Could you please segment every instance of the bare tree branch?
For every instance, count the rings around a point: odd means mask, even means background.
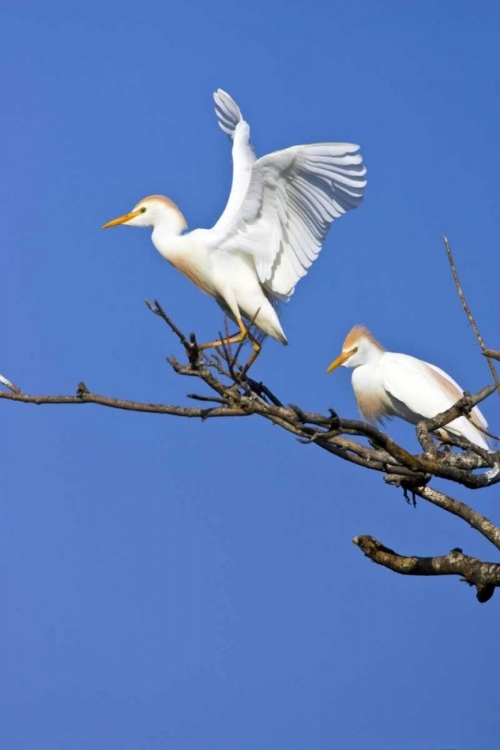
[[[473,473],[478,469],[492,467],[499,460],[499,456],[475,448],[464,440],[459,443],[469,449],[466,453],[454,453],[437,450],[424,424],[420,429],[425,450],[424,454],[412,454],[375,426],[356,420],[351,420],[304,411],[292,406],[284,406],[268,387],[251,380],[233,381],[219,360],[209,359],[205,365],[180,364],[173,356],[168,361],[177,374],[202,380],[216,395],[216,407],[200,408],[163,404],[154,404],[116,398],[91,392],[82,382],[79,386],[76,395],[40,395],[0,391],[0,399],[35,404],[55,404],[78,405],[91,403],[111,408],[192,418],[235,417],[258,415],[290,432],[302,441],[314,444],[326,451],[371,470],[403,476],[408,481],[425,483],[427,475],[450,480],[475,490],[500,481],[500,471],[496,477],[487,472]],[[487,388],[475,396],[462,398],[458,405],[438,417],[445,422],[456,408],[459,414],[487,396],[492,390]],[[196,400],[212,399],[212,395],[195,395]],[[367,439],[370,445],[356,441],[353,437]],[[219,377],[215,374],[218,369],[225,373]]]
[[[500,351],[495,350],[491,349],[485,349],[482,353],[485,357],[493,359],[500,361]]]
[[[433,418],[422,420],[418,427],[428,433],[433,432],[445,426],[458,417],[464,415],[468,415],[473,408],[488,397],[497,390],[497,385],[491,385],[485,387],[474,396],[472,396],[468,393],[464,393],[463,397],[458,400],[454,405],[447,410],[438,414]]]
[[[464,393],[463,397],[450,408],[444,412],[438,414],[432,418],[422,420],[417,426],[417,437],[424,450],[432,455],[435,455],[436,449],[429,434],[438,430],[451,422],[458,417],[463,416],[467,416],[474,407],[479,403],[484,400],[497,390],[497,385],[492,385],[484,388],[473,397],[468,393]],[[498,467],[498,461],[493,453],[482,448],[474,444],[470,444],[470,449],[477,453],[493,468]],[[455,444],[463,445],[464,441],[460,438],[448,436]],[[495,440],[496,436],[489,433],[485,430],[480,430]]]
[[[461,580],[475,586],[477,591],[476,595],[479,602],[483,603],[489,600],[493,594],[496,587],[500,587],[500,564],[482,561],[476,558],[466,555],[458,548],[452,550],[446,555],[433,557],[404,556],[395,552],[371,536],[358,536],[353,539],[353,543],[359,547],[362,552],[374,562],[400,574],[416,576],[437,576],[450,575],[461,576]]]
[[[456,516],[461,518],[473,528],[478,531],[500,551],[500,528],[493,524],[489,519],[473,509],[468,505],[445,494],[433,488],[426,486],[427,487],[414,488],[414,493],[434,505]]]
[[[249,416],[240,409],[231,409],[225,406],[218,408],[203,409],[160,404],[147,403],[115,398],[92,393],[88,391],[80,392],[75,395],[32,395],[18,392],[12,393],[0,392],[0,399],[40,405],[47,404],[79,405],[92,403],[102,406],[130,411],[163,414],[184,417],[205,419],[214,417]]]
[[[444,242],[446,251],[456,287],[463,307],[483,354],[488,351],[485,345],[476,323],[472,315],[471,311],[464,294],[458,275],[449,242],[447,237],[445,235]],[[495,367],[491,360],[491,355],[486,355],[489,367],[496,385],[499,390],[499,396],[500,394],[500,380]]]
[[[190,364],[193,368],[197,368],[200,363],[200,351],[197,345],[195,334],[191,333],[188,340],[180,329],[175,324],[165,312],[159,302],[156,299],[153,304],[149,300],[145,299],[145,304],[152,313],[160,317],[165,321],[172,331],[179,339],[185,350]]]
[[[428,486],[432,478],[440,478],[471,489],[478,489],[500,483],[500,454],[484,450],[472,445],[464,438],[450,436],[446,443],[459,450],[453,451],[436,440],[434,432],[459,416],[468,414],[472,408],[494,392],[497,386],[487,386],[475,395],[466,394],[451,408],[431,419],[423,420],[417,425],[417,434],[423,453],[412,453],[375,426],[361,421],[342,418],[331,408],[327,414],[309,412],[295,405],[287,405],[265,384],[254,380],[243,374],[243,368],[236,358],[240,348],[233,354],[230,346],[224,346],[215,353],[200,355],[194,334],[187,338],[166,314],[159,303],[147,303],[154,314],[162,318],[178,338],[187,353],[188,363],[182,364],[173,355],[166,360],[178,375],[196,379],[208,389],[208,393],[189,393],[188,397],[207,406],[184,406],[122,399],[91,392],[83,382],[79,383],[75,395],[41,395],[24,393],[1,375],[0,380],[9,390],[0,392],[0,400],[40,405],[66,404],[71,405],[93,404],[109,408],[206,420],[210,418],[259,416],[292,434],[303,444],[314,445],[339,458],[366,469],[382,473],[386,482],[402,489],[409,503],[418,497],[461,519],[476,530],[500,551],[500,528],[468,505]],[[477,588],[479,601],[485,601],[491,597],[497,582],[494,564],[466,557],[420,558],[403,558],[369,537],[358,537],[360,547],[374,560],[398,572],[417,575],[460,575]]]

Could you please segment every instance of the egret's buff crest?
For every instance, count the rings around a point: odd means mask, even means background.
[[[153,203],[155,202],[163,204],[166,207],[176,212],[181,221],[184,229],[187,229],[187,223],[184,216],[176,204],[172,200],[165,196],[161,195],[151,195],[144,198],[136,204],[133,210],[134,211],[140,208],[139,207],[148,203]]]
[[[386,349],[378,342],[367,328],[360,324],[356,324],[349,332],[345,339],[342,347],[342,351],[349,351],[355,347],[363,338],[368,340],[382,351]]]

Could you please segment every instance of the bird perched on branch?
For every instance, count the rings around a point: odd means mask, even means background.
[[[122,224],[138,227],[153,227],[152,240],[159,253],[198,287],[213,297],[224,311],[238,326],[238,332],[228,338],[199,345],[201,349],[239,342],[248,337],[254,346],[246,370],[260,352],[260,340],[248,329],[251,322],[264,334],[286,344],[287,340],[276,312],[277,302],[289,300],[299,279],[303,277],[319,253],[333,220],[362,203],[366,171],[356,145],[348,143],[321,143],[291,147],[256,159],[250,140],[250,129],[233,99],[219,88],[214,97],[219,125],[232,141],[233,174],[231,192],[224,211],[212,229],[197,229],[186,234],[187,223],[178,207],[166,197],[155,195],[143,199],[128,213],[105,224],[104,229]]]
[[[371,422],[380,421],[395,416],[414,424],[425,418],[431,418],[451,408],[464,394],[462,388],[445,372],[436,366],[409,355],[389,352],[384,349],[364,326],[356,325],[349,331],[342,348],[342,352],[328,367],[327,374],[340,366],[353,368],[352,384],[359,410],[364,418]],[[468,416],[460,416],[442,428],[446,432],[464,437],[472,443],[486,450],[490,449],[480,430],[486,430],[488,425],[480,410],[475,406]]]

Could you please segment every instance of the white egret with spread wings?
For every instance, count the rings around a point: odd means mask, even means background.
[[[250,139],[250,130],[237,105],[227,93],[219,89],[214,95],[219,125],[232,141],[233,174],[231,192],[224,211],[212,229],[198,229],[188,232],[184,217],[176,205],[164,196],[154,195],[143,199],[128,213],[105,224],[103,229],[119,225],[153,228],[152,241],[159,253],[198,287],[213,297],[228,316],[237,323],[239,331],[228,338],[199,345],[200,349],[243,341],[248,336],[254,348],[247,369],[260,352],[260,342],[249,329],[251,322],[264,334],[286,344],[287,340],[276,312],[277,302],[289,300],[298,281],[304,276],[319,253],[331,224],[339,217],[362,202],[366,171],[356,145],[349,143],[320,143],[290,147],[256,159]]]

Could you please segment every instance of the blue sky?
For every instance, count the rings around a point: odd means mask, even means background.
[[[491,381],[455,292],[442,244],[443,232],[449,236],[470,304],[488,345],[498,347],[499,218],[496,181],[499,166],[499,6],[492,2],[276,2],[237,3],[17,2],[3,8],[0,34],[3,239],[1,372],[29,392],[72,393],[81,379],[94,391],[139,400],[184,403],[192,385],[174,375],[163,359],[180,347],[142,302],[157,297],[181,328],[212,339],[223,323],[218,307],[169,267],[155,251],[146,231],[99,231],[102,223],[130,209],[142,196],[160,191],[179,203],[191,227],[212,225],[224,207],[230,184],[230,148],[213,115],[212,92],[220,86],[232,94],[249,122],[258,154],[304,142],[347,140],[360,143],[370,173],[365,204],[335,225],[316,264],[281,314],[290,347],[268,342],[254,370],[288,402],[357,415],[347,371],[324,375],[351,325],[364,322],[389,349],[415,354],[443,367],[470,391]],[[345,464],[255,419],[199,423],[85,407],[35,407],[2,402],[0,557],[2,601],[1,739],[4,750],[68,748],[89,749],[261,750],[346,747],[350,750],[493,750],[499,746],[498,639],[500,597],[483,607],[457,580],[402,579],[364,560],[350,540],[365,532],[406,554],[443,554],[455,546],[492,559],[492,550],[464,524],[420,503],[415,511],[377,476]],[[497,489],[456,495],[499,521]],[[483,407],[493,430],[499,432],[499,400],[491,398]],[[390,433],[415,448],[413,428],[394,422]]]

